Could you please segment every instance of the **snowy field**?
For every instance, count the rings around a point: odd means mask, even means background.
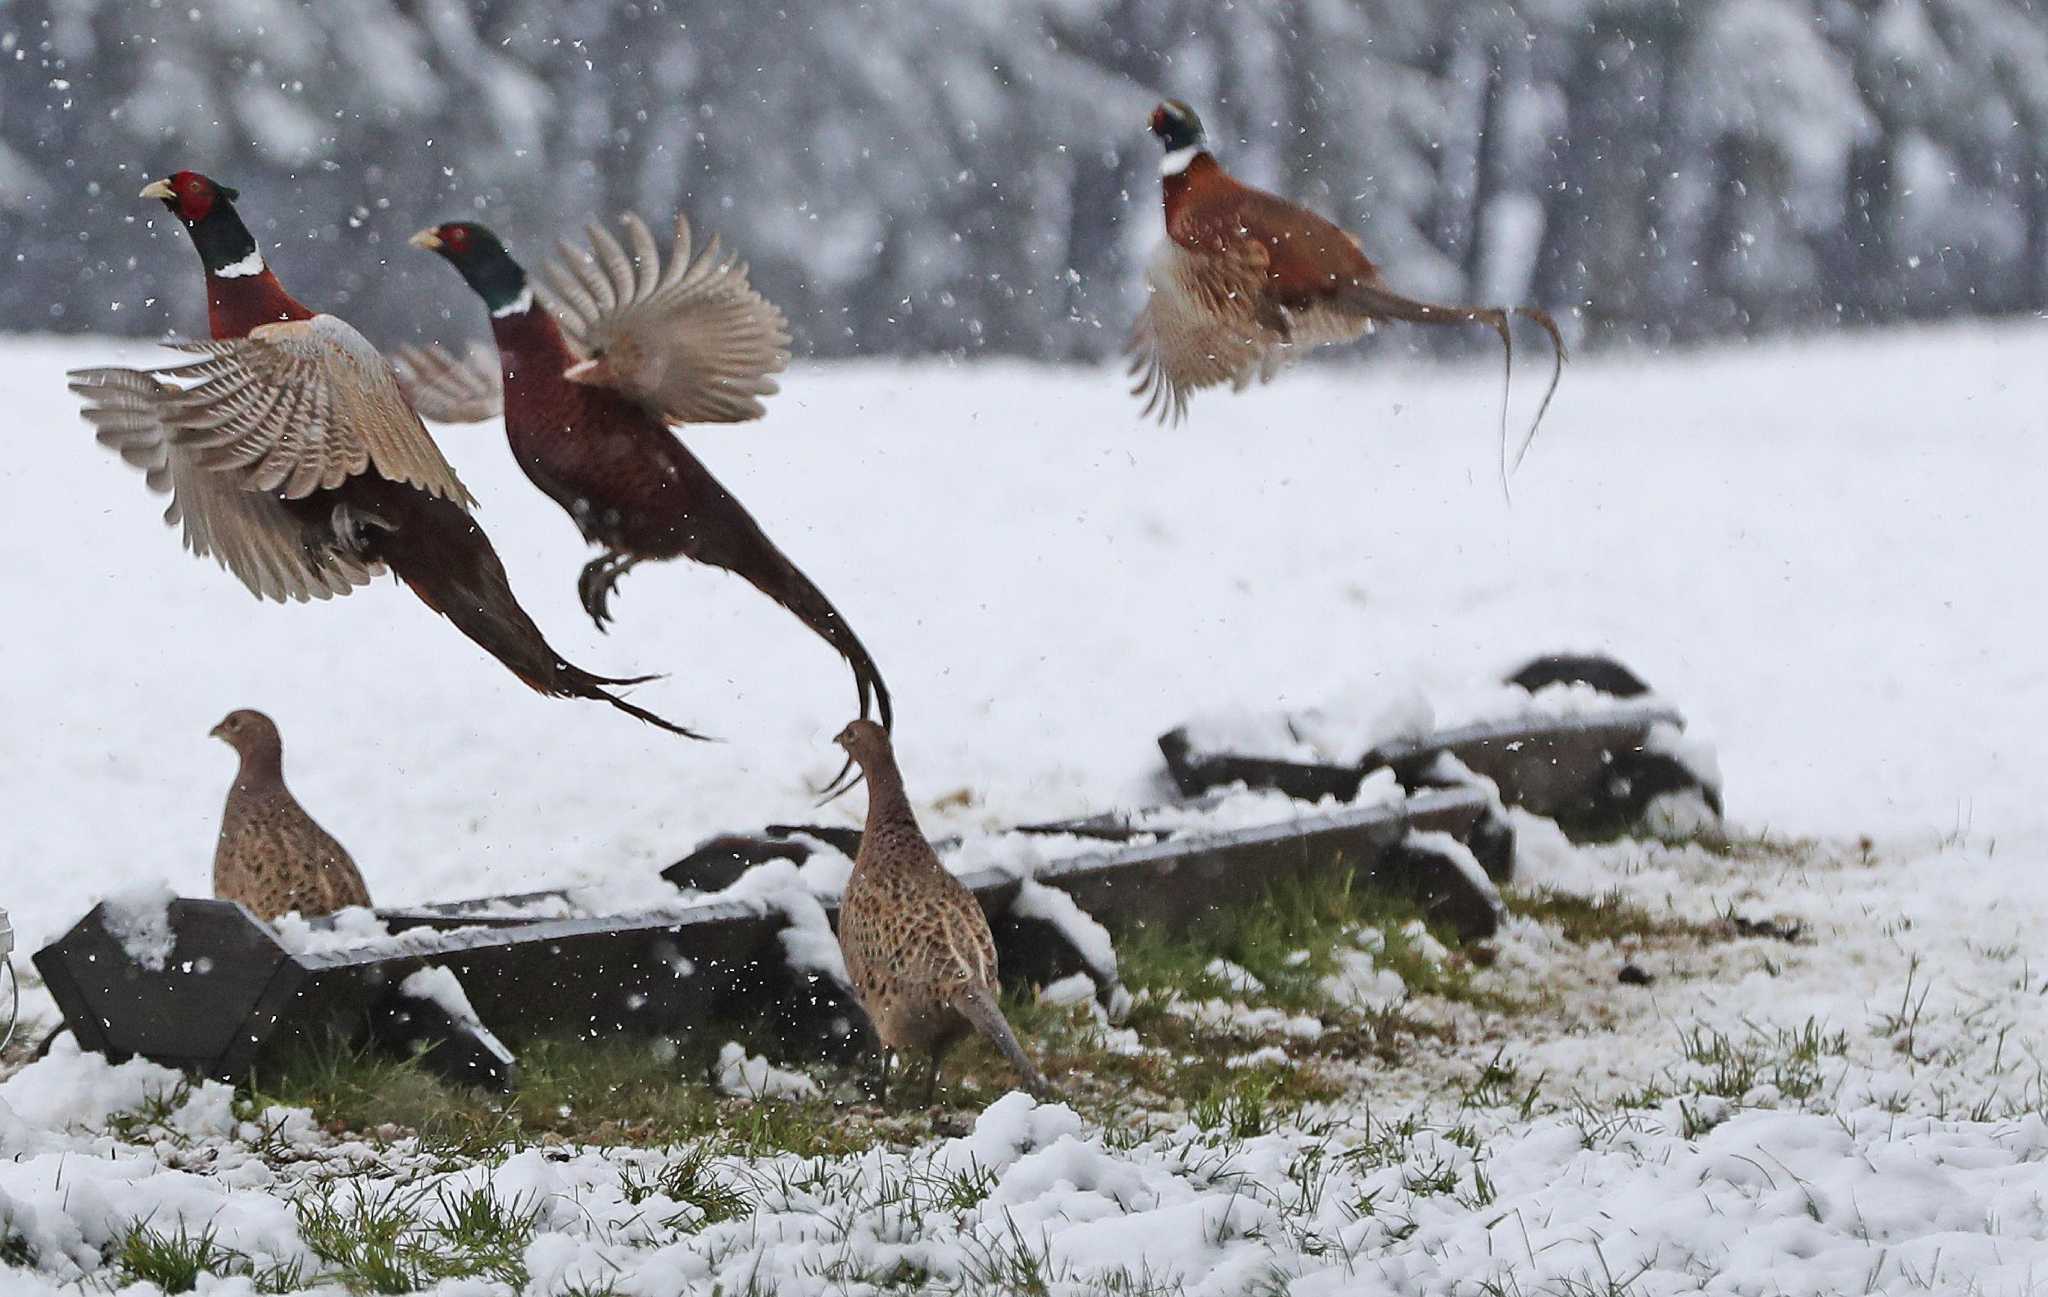
[[[1247,397],[1206,394],[1180,430],[1143,425],[1112,375],[1011,365],[798,367],[762,425],[693,433],[692,445],[850,618],[896,691],[900,755],[930,833],[1102,809],[1156,792],[1156,734],[1202,709],[1342,706],[1458,719],[1487,681],[1536,651],[1604,650],[1644,674],[1717,748],[1737,829],[1822,839],[1808,851],[1746,860],[1689,847],[1572,849],[1525,817],[1521,866],[1533,881],[1709,918],[1729,908],[1804,922],[1806,942],[1732,942],[1658,962],[1656,987],[1617,994],[1618,949],[1565,949],[1537,924],[1512,928],[1492,976],[1548,986],[1550,1008],[1529,1024],[1464,1022],[1455,1047],[1360,1081],[1355,1104],[1258,1132],[1104,1131],[1064,1108],[1005,1098],[967,1136],[842,1159],[734,1165],[757,1209],[682,1236],[650,1229],[611,1156],[525,1154],[457,1177],[546,1205],[526,1262],[533,1292],[859,1291],[908,1262],[940,1287],[975,1287],[981,1259],[1029,1254],[1056,1291],[1095,1292],[1119,1266],[1127,1292],[2025,1292],[2048,1286],[2047,1000],[2048,850],[2048,604],[2038,562],[2047,328],[2031,324],[1574,365],[1507,506],[1494,473],[1497,372],[1484,364],[1305,371]],[[585,552],[566,517],[523,481],[494,428],[441,432],[528,607],[564,654],[598,672],[667,671],[634,698],[726,742],[688,745],[593,706],[534,696],[403,591],[384,583],[327,606],[259,606],[223,573],[182,553],[135,474],[93,444],[60,380],[67,365],[151,356],[136,343],[9,343],[16,436],[5,466],[4,597],[16,646],[0,760],[10,822],[0,896],[31,951],[112,890],[150,879],[202,896],[232,755],[205,732],[232,707],[262,707],[281,723],[294,790],[354,855],[382,904],[578,883],[626,902],[705,835],[793,817],[856,821],[862,794],[810,811],[853,692],[845,668],[796,623],[736,580],[677,564],[641,566],[620,588],[612,635],[593,632],[572,597]],[[246,1253],[287,1260],[302,1248],[280,1195],[321,1170],[383,1155],[292,1125],[304,1158],[287,1171],[255,1153],[218,1087],[200,1091],[150,1139],[107,1133],[104,1120],[165,1081],[145,1064],[113,1070],[60,1049],[1,1085],[0,1222],[29,1241],[50,1285],[89,1269],[130,1220],[210,1224]],[[1798,1054],[1812,1074],[1706,1094],[1701,1034]],[[972,1162],[986,1192],[911,1223],[887,1185],[940,1185]],[[1549,1097],[1533,1106],[1471,1098],[1473,1078],[1503,1048]],[[1810,1028],[1824,1048],[1777,1048]],[[1412,1117],[1403,1141],[1371,1134]]]

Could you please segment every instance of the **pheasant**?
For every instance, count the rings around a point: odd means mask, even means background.
[[[629,715],[685,737],[703,737],[620,698],[605,687],[638,683],[651,677],[610,678],[583,671],[554,652],[512,592],[504,567],[487,536],[470,516],[471,496],[407,402],[386,359],[344,320],[312,311],[283,289],[233,206],[238,193],[194,172],[182,171],[144,187],[141,197],[161,200],[189,231],[204,266],[212,341],[180,344],[196,361],[155,371],[96,367],[67,375],[100,439],[145,475],[151,489],[172,495],[165,522],[182,525],[186,547],[212,556],[261,598],[304,601],[347,594],[385,569],[531,687],[547,696],[600,700]]]
[[[1128,341],[1134,395],[1146,398],[1144,413],[1175,424],[1184,417],[1191,392],[1225,383],[1240,391],[1254,381],[1269,381],[1299,348],[1355,341],[1381,319],[1426,324],[1481,323],[1497,330],[1512,368],[1511,316],[1529,319],[1547,332],[1555,351],[1554,374],[1515,461],[1525,454],[1561,377],[1566,349],[1552,316],[1536,307],[1435,306],[1394,293],[1350,233],[1297,204],[1239,182],[1223,169],[1207,149],[1201,121],[1187,104],[1169,100],[1155,108],[1149,124],[1166,149],[1161,169],[1166,240],[1147,269],[1149,296]],[[1502,422],[1504,472],[1506,432],[1505,377]]]
[[[490,230],[473,222],[450,223],[422,231],[411,242],[448,260],[484,301],[499,352],[496,366],[474,351],[460,360],[438,347],[400,349],[400,371],[416,404],[430,419],[472,422],[503,412],[510,448],[529,478],[567,511],[587,539],[605,551],[583,569],[578,587],[586,611],[604,629],[610,593],[627,571],[644,560],[683,557],[737,574],[803,622],[848,661],[854,674],[862,718],[870,714],[870,695],[885,728],[892,722],[890,695],[872,657],[830,601],[768,538],[752,516],[686,447],[670,426],[686,422],[735,422],[758,418],[788,355],[785,318],[748,285],[744,265],[721,259],[716,238],[693,255],[689,224],[680,218],[667,268],[645,223],[631,214],[623,218],[626,246],[599,224],[589,226],[589,251],[579,253],[564,240],[546,281],[532,281]]]
[[[311,818],[286,786],[282,775],[281,738],[272,718],[259,711],[244,709],[232,712],[210,731],[237,751],[241,764],[225,805],[214,863],[214,888],[217,898],[238,901],[267,922],[293,910],[309,917],[371,902],[359,872],[346,850]]]
[[[866,778],[870,800],[861,844],[841,901],[838,935],[850,979],[884,1049],[879,1097],[885,1101],[890,1058],[902,1051],[928,1051],[925,1104],[933,1099],[942,1054],[972,1029],[988,1038],[1037,1094],[1050,1093],[1050,1085],[1022,1049],[997,1004],[997,953],[989,925],[975,897],[944,867],[919,828],[905,792],[887,731],[863,718],[848,724],[836,739]]]

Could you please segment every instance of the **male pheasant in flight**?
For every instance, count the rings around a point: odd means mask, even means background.
[[[1185,103],[1167,100],[1153,111],[1149,128],[1163,142],[1162,185],[1167,240],[1148,268],[1149,299],[1131,334],[1133,393],[1146,398],[1145,413],[1173,423],[1184,417],[1191,392],[1228,382],[1234,390],[1271,379],[1298,348],[1355,341],[1380,320],[1433,324],[1480,323],[1495,328],[1512,360],[1510,317],[1521,316],[1547,331],[1556,353],[1554,372],[1528,436],[1532,438],[1561,376],[1565,348],[1553,318],[1541,309],[1433,305],[1392,292],[1351,234],[1300,205],[1246,185],[1229,175],[1208,152],[1200,119]]]
[[[739,575],[799,619],[850,663],[863,717],[869,716],[871,695],[885,728],[892,718],[891,698],[875,662],[839,612],[671,430],[684,422],[738,422],[761,417],[760,397],[777,390],[770,376],[787,364],[789,339],[783,315],[749,286],[744,265],[720,257],[716,238],[693,256],[689,225],[680,219],[667,267],[646,224],[630,213],[623,220],[626,244],[593,222],[587,252],[563,243],[546,281],[532,281],[490,230],[472,222],[447,223],[418,233],[411,241],[449,261],[487,306],[499,354],[496,365],[474,354],[459,360],[437,347],[399,349],[400,372],[416,405],[431,419],[468,423],[503,412],[510,449],[531,480],[569,513],[587,539],[605,551],[584,568],[578,586],[585,607],[600,628],[607,623],[609,593],[625,573],[644,559],[688,558]]]
[[[570,664],[552,649],[516,599],[491,541],[468,514],[472,499],[406,400],[387,361],[362,335],[336,316],[314,312],[285,292],[233,206],[237,193],[196,172],[182,171],[144,187],[141,197],[161,200],[189,231],[204,266],[213,341],[181,345],[198,360],[168,369],[87,368],[68,375],[102,441],[146,473],[150,487],[173,496],[165,521],[183,524],[187,547],[215,558],[261,598],[304,600],[342,595],[389,567],[421,600],[545,696],[597,699],[648,723],[688,737],[700,737],[618,697],[603,687],[643,681],[597,676]]]

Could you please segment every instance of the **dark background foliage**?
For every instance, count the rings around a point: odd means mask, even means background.
[[[1194,102],[1227,164],[1356,228],[1399,287],[1441,299],[1531,300],[1573,313],[1580,341],[1669,343],[1851,322],[2040,311],[2048,299],[2048,18],[2028,0],[1304,0],[1231,5],[1202,0],[766,0],[615,4],[598,0],[161,0],[16,0],[0,10],[0,233],[7,329],[152,333],[199,327],[198,281],[186,240],[133,194],[147,179],[190,166],[243,189],[245,210],[290,286],[317,305],[342,310],[378,337],[481,332],[481,315],[447,270],[402,242],[421,225],[468,215],[531,253],[587,216],[634,207],[658,221],[679,208],[741,250],[813,355],[1004,352],[1053,359],[1100,358],[1119,345],[1157,229],[1156,148],[1143,118],[1162,93]]]

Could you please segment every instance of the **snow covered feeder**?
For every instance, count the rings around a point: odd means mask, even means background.
[[[367,948],[358,952],[293,951],[275,930],[235,902],[166,897],[154,907],[105,901],[35,956],[36,965],[80,1047],[120,1060],[136,1056],[235,1084],[281,1062],[287,1049],[305,1043],[373,1044],[402,1052],[421,1050],[428,1066],[450,1079],[494,1089],[509,1089],[517,1079],[512,1055],[466,1006],[461,983],[426,949]]]
[[[1533,660],[1467,704],[1480,718],[1442,728],[1434,724],[1434,710],[1424,699],[1397,699],[1376,717],[1356,708],[1259,718],[1197,720],[1160,736],[1159,745],[1173,782],[1188,796],[1238,783],[1304,798],[1351,796],[1371,772],[1390,768],[1405,787],[1422,788],[1471,779],[1492,783],[1502,802],[1552,819],[1574,836],[1603,837],[1647,823],[1653,827],[1717,821],[1722,811],[1718,774],[1710,750],[1685,737],[1683,715],[1657,698],[1633,672],[1608,658],[1553,654]]]
[[[517,1076],[504,1039],[668,1038],[709,1056],[737,1033],[768,1042],[783,1059],[851,1058],[868,1044],[864,1020],[845,989],[833,930],[845,860],[829,856],[809,879],[798,868],[815,850],[858,852],[857,832],[785,829],[785,834],[717,838],[697,865],[730,881],[716,890],[679,889],[675,901],[635,914],[579,914],[571,892],[555,891],[264,925],[236,903],[169,898],[104,902],[35,958],[80,1047],[121,1058],[137,1055],[238,1084],[281,1064],[293,1049],[332,1040],[416,1053],[444,1077],[503,1088]],[[1354,804],[1306,806],[1272,793],[1238,795],[984,835],[969,844],[940,844],[990,918],[1006,979],[1041,986],[1080,971],[1094,979],[1107,1006],[1123,994],[1108,929],[1181,932],[1221,909],[1258,904],[1276,884],[1336,872],[1414,897],[1427,913],[1468,936],[1491,935],[1501,914],[1499,897],[1472,850],[1497,803],[1475,785],[1405,793],[1383,775]]]

